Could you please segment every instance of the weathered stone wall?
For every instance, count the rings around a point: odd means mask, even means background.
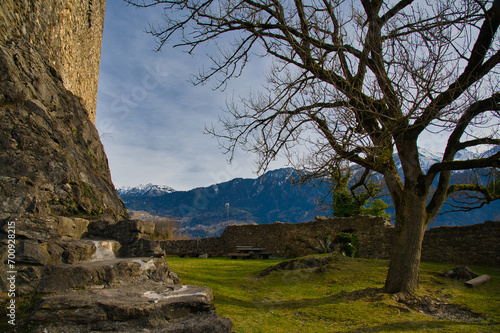
[[[32,44],[22,38],[0,46],[0,221],[17,219],[32,220],[40,219],[45,220],[49,216],[69,216],[90,217],[106,213],[118,219],[129,216],[112,183],[107,159],[96,128],[89,119],[81,100],[64,87],[58,74]],[[26,238],[38,238],[34,234]],[[17,232],[21,232],[20,225]]]
[[[51,217],[63,216],[93,217],[107,213],[115,220],[128,217],[127,212],[112,183],[107,159],[94,124],[100,56],[105,5],[105,0],[5,0],[0,3],[0,201],[0,222],[17,219],[20,224],[28,223],[40,226]],[[22,235],[33,240],[51,234],[55,229],[49,223],[43,232],[44,236],[24,228],[31,234]]]
[[[129,216],[112,183],[107,159],[97,131],[93,123],[96,98],[105,1],[101,0],[2,0],[0,4],[0,261],[5,262],[11,231],[15,229],[16,243],[16,264],[30,268],[58,263],[70,247],[67,243],[84,237],[91,222],[102,220],[113,223]],[[0,289],[5,290],[6,266],[1,266],[0,271]]]
[[[459,265],[463,264],[472,265],[480,265],[500,267],[500,221],[487,221],[479,224],[457,227],[444,226],[432,228],[426,232],[423,243],[422,260]]]
[[[315,253],[307,244],[318,245],[316,237],[324,238],[329,235],[332,240],[339,233],[357,231],[360,245],[360,256],[366,258],[387,258],[388,245],[386,241],[387,224],[382,217],[363,216],[354,218],[339,218],[313,221],[306,223],[276,223],[268,225],[256,225],[230,226],[226,228],[221,236],[225,247],[233,252],[234,248],[239,245],[251,245],[265,248],[274,255],[280,257],[295,257]]]
[[[295,224],[287,223],[279,223],[263,225],[228,226],[220,237],[194,240],[163,241],[158,244],[168,254],[194,256],[205,254],[212,256],[223,256],[234,251],[237,245],[248,245],[266,248],[267,252],[272,252],[273,256],[289,258],[307,255],[314,252],[305,244],[308,242],[313,245],[317,244],[316,237],[334,236],[340,232],[351,231],[357,231],[360,245],[360,257],[365,258],[374,258],[385,259],[389,258],[392,234],[394,229],[381,218],[367,216],[352,218],[336,218]],[[485,223],[458,227],[436,227],[427,231],[424,238],[422,254],[422,260],[458,265],[461,264],[495,266],[500,267],[500,222],[486,221]],[[155,242],[144,240],[146,242]]]
[[[189,256],[198,256],[203,254],[207,254],[210,256],[224,256],[233,251],[235,249],[225,246],[225,239],[221,237],[213,237],[209,238],[186,240],[151,241],[145,240],[143,241],[156,244],[159,244],[161,249],[168,255]]]
[[[30,42],[50,63],[62,77],[65,88],[81,98],[92,122],[95,122],[95,113],[101,48],[105,6],[105,0],[2,0],[0,4],[0,44],[6,44],[15,39],[24,39]]]
[[[278,257],[296,257],[315,253],[307,244],[317,245],[317,237],[324,238],[329,235],[332,240],[337,233],[357,231],[360,245],[360,256],[364,258],[388,258],[390,244],[387,240],[392,227],[381,217],[364,216],[352,218],[338,218],[313,221],[306,223],[279,223],[260,225],[228,226],[220,237],[195,240],[163,241],[159,244],[167,254],[186,255],[208,254],[218,256],[233,252],[238,245],[248,245],[266,248],[267,251]]]

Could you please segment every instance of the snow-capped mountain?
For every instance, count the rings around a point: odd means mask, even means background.
[[[465,149],[456,153],[455,158],[455,160],[465,160],[472,159],[478,157],[480,157],[480,154],[475,154]],[[487,151],[488,156],[490,156]]]
[[[441,162],[443,157],[443,153],[431,151],[425,148],[419,147],[419,158],[423,171],[427,172],[428,170],[433,164]],[[500,149],[499,147],[495,147],[482,153],[475,153],[470,151],[466,149],[461,150],[456,153],[454,160],[467,160],[477,158],[490,156],[498,152]],[[401,169],[401,164],[399,160],[399,156],[396,154],[394,154],[393,158],[398,169]]]
[[[117,193],[121,196],[125,196],[135,197],[144,196],[153,197],[160,196],[164,194],[175,192],[176,190],[166,185],[155,185],[150,183],[148,184],[143,184],[133,187],[122,187],[117,189]]]
[[[430,167],[432,165],[441,161],[442,159],[443,154],[442,153],[434,152],[424,148],[419,148],[419,158],[423,171],[426,172]],[[396,167],[399,170],[401,170],[401,163],[398,155],[395,153],[393,156]]]
[[[206,187],[198,188],[187,191],[176,191],[155,196],[119,192],[127,208],[131,210],[145,211],[151,214],[168,217],[182,221],[183,230],[193,237],[208,237],[220,234],[229,220],[233,223],[252,223],[265,224],[277,221],[288,222],[305,222],[313,220],[315,215],[326,215],[317,205],[316,200],[327,195],[327,189],[295,186],[290,182],[290,169],[279,169],[265,173],[262,177],[248,179],[244,178],[239,178]],[[229,208],[225,205],[229,203]]]
[[[444,154],[440,153],[434,152],[424,148],[419,148],[419,159],[423,170],[426,171],[435,163],[441,162],[443,155]]]

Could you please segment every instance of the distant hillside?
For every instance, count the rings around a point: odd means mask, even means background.
[[[197,234],[196,229],[201,226],[207,227],[211,225],[233,223],[251,223],[264,224],[278,222],[306,222],[314,219],[315,215],[328,213],[317,206],[316,201],[327,193],[326,189],[294,186],[290,181],[290,173],[295,172],[291,169],[280,169],[271,171],[256,179],[246,179],[238,178],[222,183],[203,188],[198,188],[188,191],[176,191],[166,190],[163,194],[147,195],[137,195],[137,191],[120,189],[118,191],[128,209],[146,211],[152,214],[180,219],[184,229],[191,230],[190,234]],[[199,236],[206,233],[206,229]],[[230,208],[225,208],[228,203]]]
[[[297,174],[292,168],[270,171],[260,177],[253,179],[246,179],[238,178],[222,183],[202,188],[198,188],[188,191],[176,191],[168,186],[142,185],[135,188],[124,188],[117,190],[128,209],[146,211],[152,214],[180,220],[183,231],[194,237],[219,236],[227,224],[264,224],[273,223],[277,221],[297,223],[314,220],[315,215],[327,215],[331,213],[328,207],[321,207],[317,205],[318,199],[324,198],[328,192],[327,187],[295,186],[290,182],[290,177]],[[451,225],[467,225],[500,218],[500,199],[478,210],[445,214],[436,219],[430,226]],[[439,160],[440,155],[423,149],[420,158],[423,165],[428,165]],[[393,214],[394,210],[390,208],[387,212]],[[228,210],[225,204],[229,204]],[[386,199],[390,205],[390,200]]]

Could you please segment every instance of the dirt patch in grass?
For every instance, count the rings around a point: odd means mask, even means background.
[[[345,260],[345,257],[339,254],[333,254],[328,256],[318,257],[311,256],[285,261],[278,264],[270,267],[266,269],[259,273],[258,277],[263,277],[275,271],[310,269],[316,268],[318,273],[322,272],[328,269],[334,269],[333,264],[337,264]]]
[[[397,308],[406,312],[415,311],[442,319],[453,320],[467,322],[480,322],[488,319],[480,314],[479,314],[472,311],[465,306],[457,304],[450,303],[442,299],[429,296],[422,296],[395,294],[392,298],[402,305]],[[366,289],[356,290],[349,292],[341,292],[334,297],[350,301],[355,301],[363,299],[372,302],[382,301],[384,298],[384,292],[383,288],[364,288]]]
[[[452,320],[466,322],[475,323],[484,321],[489,319],[482,315],[474,312],[464,305],[454,304],[442,299],[438,297],[396,294],[391,297],[401,305],[397,308],[406,312],[415,311],[424,314],[436,317],[440,319]],[[350,292],[343,292],[335,296],[351,301],[355,301],[363,299],[372,302],[382,301],[384,298],[384,292],[383,288],[364,288],[366,289],[357,290]]]
[[[402,304],[404,308],[410,309],[424,314],[433,316],[441,319],[456,320],[466,322],[478,322],[486,320],[488,319],[480,314],[474,312],[465,306],[457,304],[450,303],[442,299],[429,296],[420,296],[410,295],[396,294],[392,297],[399,303]]]
[[[478,277],[479,275],[474,272],[469,268],[465,266],[458,266],[442,274],[441,275],[448,278],[456,280],[464,281],[472,279]]]
[[[392,296],[398,303],[397,308],[406,312],[415,311],[441,319],[469,322],[480,322],[488,319],[483,316],[474,312],[465,306],[448,302],[441,298],[433,296],[424,296],[397,294]],[[335,269],[345,258],[339,255],[334,255],[319,257],[306,257],[282,262],[266,269],[259,273],[259,277],[263,277],[277,271],[311,270],[318,273],[324,272],[328,270]],[[364,288],[366,289],[356,290],[349,292],[341,292],[332,296],[335,300],[343,299],[349,301],[355,301],[363,299],[373,302],[382,301],[384,292],[383,288]]]

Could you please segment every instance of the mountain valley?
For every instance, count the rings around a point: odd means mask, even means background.
[[[327,184],[317,186],[307,185],[296,186],[290,181],[298,175],[291,167],[269,171],[256,179],[238,178],[218,184],[197,188],[187,191],[177,191],[170,187],[150,184],[117,189],[128,210],[145,211],[154,215],[178,220],[180,230],[191,237],[196,238],[219,236],[228,224],[267,224],[277,222],[301,223],[314,220],[316,215],[330,215],[331,210],[328,204],[331,200]],[[500,199],[473,211],[447,213],[439,216],[431,223],[431,227],[446,225],[467,225],[500,218]],[[425,168],[440,160],[440,154],[421,149],[420,161]],[[388,214],[394,215],[389,196],[382,199],[391,206],[386,210]],[[463,177],[463,173],[456,172],[454,178]],[[464,159],[468,152],[464,152]],[[442,212],[448,208],[443,207]]]

